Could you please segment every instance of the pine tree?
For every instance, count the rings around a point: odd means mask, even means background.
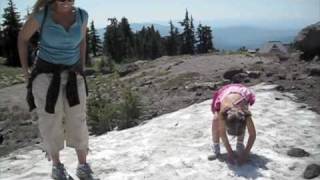
[[[90,37],[89,33],[89,29],[87,26],[86,33],[86,57],[85,61],[86,60],[85,64],[88,66],[91,66],[92,65],[91,60],[89,55],[90,51],[90,43],[89,43],[91,38]]]
[[[141,30],[137,32],[136,31],[135,38],[135,45],[136,57],[140,59],[144,59],[144,55],[145,49],[144,51],[145,45],[143,44],[145,44],[144,40],[146,33],[146,29],[144,25]]]
[[[171,20],[170,22],[170,28],[169,37],[167,38],[166,47],[167,54],[170,56],[177,55],[178,53],[179,44],[178,39],[179,34],[178,29],[179,28],[174,27],[173,23],[172,22]]]
[[[214,49],[212,41],[212,31],[210,27],[208,26],[202,26],[200,23],[197,29],[198,41],[197,48],[197,52],[200,53],[208,53],[209,51]]]
[[[181,53],[184,54],[194,54],[194,47],[196,40],[195,42],[194,27],[193,22],[193,18],[189,19],[188,9],[187,11],[186,9],[185,19],[181,22],[180,23],[184,28],[184,30],[182,34],[181,33],[182,38],[182,42]]]
[[[204,42],[204,36],[202,24],[200,23],[197,29],[198,40],[197,45],[197,52],[200,53],[204,53],[205,49],[204,51],[205,48],[204,45],[205,47]]]
[[[102,49],[102,45],[101,40],[98,34],[97,33],[97,32],[94,25],[94,21],[92,21],[90,25],[89,35],[88,39],[89,43],[89,52],[93,54],[94,57],[98,56],[100,53]]]
[[[211,28],[208,26],[204,26],[204,42],[207,52],[212,51],[215,49],[213,43],[213,37]]]
[[[155,59],[161,56],[162,52],[161,40],[161,36],[159,32],[157,31],[155,31],[153,24],[151,27],[151,39],[152,37],[151,46],[151,57],[149,58],[154,59]]]
[[[189,50],[189,54],[194,54],[195,52],[195,46],[196,42],[195,35],[195,30],[193,22],[193,18],[191,15],[190,24],[190,28],[188,44]]]
[[[8,6],[4,10],[3,16],[2,16],[4,20],[2,24],[4,37],[4,54],[7,59],[7,65],[14,66],[19,66],[20,64],[19,58],[18,54],[17,43],[18,34],[22,25],[21,25],[20,21],[20,17],[12,0],[8,0]]]
[[[4,54],[4,36],[1,25],[0,28],[0,56],[3,56]]]
[[[124,55],[122,45],[122,37],[118,22],[116,18],[109,18],[108,20],[110,21],[110,25],[107,26],[106,31],[104,35],[104,50],[105,54],[109,55],[116,63],[121,63],[124,57]]]
[[[127,18],[123,17],[119,25],[121,38],[121,46],[124,57],[128,59],[128,58],[132,58],[134,55],[134,51],[135,47],[134,46],[134,39],[133,32],[132,32]]]

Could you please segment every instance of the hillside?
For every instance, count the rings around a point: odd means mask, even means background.
[[[114,131],[98,137],[90,136],[90,149],[89,158],[96,173],[102,180],[139,180],[143,179],[150,180],[181,180],[235,179],[302,179],[303,172],[309,163],[319,163],[320,155],[318,140],[320,124],[318,114],[306,109],[301,109],[302,104],[293,102],[294,96],[289,93],[280,93],[275,90],[276,86],[261,84],[253,87],[258,99],[252,108],[252,112],[257,131],[257,138],[247,164],[242,166],[230,165],[223,160],[208,161],[207,157],[210,153],[211,136],[210,130],[212,115],[210,111],[210,100],[190,106],[184,109],[157,117],[140,126],[121,131]],[[0,180],[33,180],[48,179],[51,167],[40,150],[33,150],[26,147],[0,159]],[[68,149],[62,152],[62,159],[70,173],[74,175],[77,161],[73,149]],[[287,151],[293,147],[302,148],[311,154],[310,157],[298,158],[288,156]],[[234,138],[231,143],[236,143]]]

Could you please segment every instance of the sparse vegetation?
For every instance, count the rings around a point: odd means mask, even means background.
[[[16,68],[7,66],[0,64],[0,88],[3,88],[11,86],[16,84],[23,83],[24,81],[24,77],[23,77],[21,68]]]
[[[194,72],[190,72],[186,73],[180,74],[173,78],[167,81],[162,84],[162,88],[166,89],[168,88],[179,87],[185,84],[189,81],[195,80],[194,79],[194,78],[199,76],[201,74]]]
[[[118,74],[115,73],[107,77],[99,76],[95,79],[89,84],[90,88],[92,91],[88,100],[88,122],[91,128],[91,132],[95,134],[102,134],[108,131],[116,129],[123,129],[131,127],[137,124],[138,119],[141,111],[140,97],[136,94],[120,80]]]

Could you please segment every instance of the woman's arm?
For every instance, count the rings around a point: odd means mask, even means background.
[[[80,60],[82,67],[83,71],[84,70],[86,61],[86,45],[87,45],[86,41],[87,37],[86,39],[87,32],[86,34],[87,30],[87,21],[85,21],[82,26],[83,39],[82,39],[80,47]]]
[[[28,46],[29,40],[32,36],[39,28],[39,24],[34,17],[30,17],[23,26],[19,33],[18,38],[18,49],[20,60],[20,61],[23,71],[25,79],[28,80],[28,79],[30,75],[28,67]]]

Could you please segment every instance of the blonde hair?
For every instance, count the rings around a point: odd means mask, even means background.
[[[32,15],[33,14],[37,13],[41,10],[45,8],[44,7],[48,4],[50,4],[54,2],[54,0],[37,0],[33,7]]]

